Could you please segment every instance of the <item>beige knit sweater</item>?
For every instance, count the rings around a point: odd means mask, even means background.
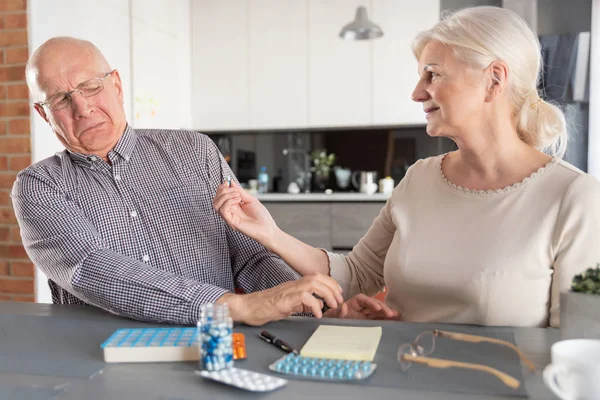
[[[489,191],[474,191],[454,185],[445,178],[441,169],[442,155],[418,161],[411,167],[365,235],[348,256],[328,253],[332,276],[342,285],[346,299],[360,292],[372,295],[387,287],[386,303],[398,310],[406,321],[459,323],[504,326],[559,326],[559,293],[569,289],[572,277],[600,261],[600,182],[562,160],[555,159],[523,181],[501,190]]]

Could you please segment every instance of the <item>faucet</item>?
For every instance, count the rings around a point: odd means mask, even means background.
[[[290,148],[283,148],[283,155],[287,155],[292,153],[301,154],[304,158],[304,171],[302,179],[303,181],[303,191],[306,193],[310,193],[310,180],[311,176],[310,171],[310,162],[309,155],[306,150],[302,149]]]

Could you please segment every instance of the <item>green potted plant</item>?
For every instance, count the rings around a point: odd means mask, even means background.
[[[600,263],[594,268],[589,268],[585,271],[574,276],[572,280],[571,290],[567,292],[561,293],[561,324],[560,333],[561,339],[580,338],[589,338],[600,339]]]
[[[324,191],[327,187],[330,177],[330,173],[336,161],[336,157],[334,153],[327,154],[326,149],[316,149],[311,152],[311,158],[313,166],[312,169],[314,180],[314,184],[316,189],[320,191]]]

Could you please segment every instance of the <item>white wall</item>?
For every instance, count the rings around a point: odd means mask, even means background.
[[[124,89],[124,106],[127,119],[134,127],[155,128],[191,128],[191,70],[189,0],[105,0],[101,1],[84,0],[37,0],[29,2],[28,11],[30,53],[52,36],[71,36],[91,41],[102,51],[112,68],[119,70]],[[31,113],[32,162],[40,161],[64,149],[49,127],[36,112]],[[44,273],[36,272],[36,302],[52,302]],[[142,102],[135,102],[135,95],[143,99],[152,97],[158,101],[153,116],[150,108]]]

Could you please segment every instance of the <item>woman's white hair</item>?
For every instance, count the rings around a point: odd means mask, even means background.
[[[445,44],[451,48],[456,59],[474,67],[487,68],[493,61],[502,60],[508,67],[508,91],[514,106],[514,112],[517,119],[517,132],[524,142],[540,150],[544,150],[557,157],[564,157],[568,138],[565,117],[560,108],[539,98],[537,88],[542,66],[540,45],[536,35],[517,14],[509,10],[497,7],[482,6],[463,9],[453,13],[444,13],[440,22],[430,29],[420,33],[413,42],[413,52],[418,60],[427,43],[433,40]]]

